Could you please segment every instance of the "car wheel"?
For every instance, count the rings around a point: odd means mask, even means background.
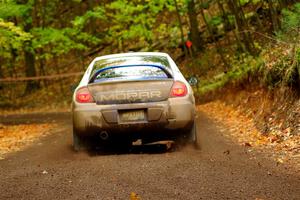
[[[85,145],[82,136],[81,138],[73,128],[73,149],[77,152],[84,149]]]
[[[196,149],[200,149],[200,144],[198,135],[197,126],[196,122],[194,122],[193,129],[194,140],[192,142],[195,148]]]
[[[185,138],[185,143],[191,144],[197,149],[199,149],[199,141],[197,131],[197,123],[195,122],[193,122],[193,124],[190,130],[188,130],[184,136]]]
[[[191,144],[197,149],[199,148],[199,144],[197,130],[197,124],[198,123],[194,122],[191,129],[189,131],[187,135],[187,141],[190,145]]]

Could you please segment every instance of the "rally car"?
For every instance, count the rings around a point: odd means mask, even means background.
[[[115,54],[98,57],[93,60],[87,69],[74,93],[72,104],[73,130],[73,146],[76,151],[86,147],[86,141],[99,141],[99,143],[106,143],[124,145],[129,145],[136,140],[140,140],[145,144],[164,140],[183,141],[195,144],[197,146],[197,137],[195,101],[192,88],[170,56],[166,53],[146,52],[141,53],[129,53]]]

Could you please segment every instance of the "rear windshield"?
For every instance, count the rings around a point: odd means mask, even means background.
[[[161,66],[165,68],[171,73],[171,68],[168,60],[166,56],[148,55],[140,55],[138,56],[126,56],[118,57],[103,59],[96,61],[93,67],[92,76],[99,70],[103,68],[115,66],[135,65],[154,65]]]
[[[91,82],[95,83],[109,81],[118,80],[122,81],[123,80],[150,80],[161,79],[165,79],[169,78],[169,75],[163,70],[164,69],[159,67],[151,65],[145,66],[120,66],[103,68],[102,70],[98,70],[92,79]]]

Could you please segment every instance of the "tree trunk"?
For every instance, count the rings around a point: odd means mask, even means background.
[[[32,45],[31,41],[27,41],[24,46],[25,65],[25,71],[26,77],[32,77],[36,76],[35,61],[35,56],[33,48],[32,50]],[[26,87],[25,92],[26,94],[30,93],[38,88],[39,88],[39,83],[36,81],[28,81]],[[24,31],[28,32],[32,29],[33,23],[32,25],[32,20],[28,20],[25,22]],[[30,13],[27,15],[32,15],[32,11],[27,11]],[[26,0],[22,2],[27,4],[27,0]]]
[[[262,22],[257,11],[257,8],[255,8],[254,17],[257,23],[258,27],[258,29],[262,31],[263,29],[264,31],[264,27]],[[254,4],[253,0],[250,0],[249,2],[250,4]],[[260,4],[259,8],[261,6]]]
[[[31,46],[31,42],[27,42],[26,46],[24,52],[25,50],[24,56],[25,54],[25,71],[26,77],[34,77],[36,76],[35,61],[35,54],[31,51],[29,49]],[[35,90],[39,88],[39,83],[36,81],[28,81],[26,87],[25,93],[27,94],[30,93]]]
[[[272,24],[273,32],[277,32],[280,28],[280,24],[279,17],[278,17],[276,5],[274,4],[273,0],[268,0],[268,1],[270,16]]]
[[[86,29],[88,30],[85,30],[89,33],[92,33],[94,35],[96,34],[97,30],[94,28],[98,26],[95,24],[95,20],[93,19],[92,18],[88,24],[87,28]],[[85,3],[87,4],[87,9],[89,10],[93,10],[94,6],[95,8],[94,3],[94,1],[93,0],[89,0]]]
[[[224,70],[226,73],[228,70],[228,66],[229,66],[226,60],[223,52],[221,47],[219,43],[216,39],[214,35],[213,31],[210,25],[207,21],[205,17],[204,11],[203,7],[201,7],[200,12],[204,22],[205,22],[208,32],[209,30],[209,34],[210,34],[213,41],[214,43],[215,41],[217,53],[219,54],[221,59],[224,64],[225,67]],[[201,0],[202,5],[203,4],[203,0]]]
[[[2,66],[2,62],[1,61],[3,60],[0,60],[0,79],[4,78],[3,77]],[[3,85],[0,81],[0,90],[4,89],[3,88]]]
[[[221,15],[224,22],[224,27],[225,31],[231,30],[232,27],[231,27],[228,16],[226,13],[223,3],[223,1],[221,0],[217,0],[217,2],[220,12],[221,10]]]
[[[236,26],[238,30],[238,34],[241,36],[243,44],[245,45],[245,49],[252,55],[256,55],[257,53],[255,49],[253,40],[250,33],[248,32],[250,31],[242,9],[238,1],[239,0],[228,0],[228,5],[232,13],[234,14],[236,22]]]
[[[185,45],[184,35],[182,22],[181,19],[181,18],[178,7],[177,0],[174,0],[175,8],[176,8],[176,12],[178,20],[180,30],[181,34],[181,41],[183,48],[185,56],[187,56],[188,52],[187,54],[187,49]]]
[[[3,78],[2,66],[4,66],[4,63],[2,58],[0,61],[0,79]]]
[[[287,7],[288,5],[286,1],[284,0],[279,0],[280,9],[282,10],[283,9]]]
[[[196,52],[202,50],[203,48],[203,42],[200,36],[200,32],[198,26],[197,14],[195,11],[195,4],[194,0],[189,0],[188,5],[188,15],[190,23],[190,32],[191,40],[193,44],[194,49]]]

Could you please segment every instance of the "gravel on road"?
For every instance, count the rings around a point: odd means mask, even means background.
[[[196,199],[300,199],[300,176],[283,163],[279,165],[265,155],[249,148],[237,145],[222,135],[215,122],[209,118],[203,113],[199,113],[198,124],[198,130],[201,143],[201,150],[196,150],[191,147],[182,147],[172,151],[167,151],[159,146],[137,146],[126,152],[112,151],[95,151],[76,153],[72,150],[71,124],[70,117],[66,114],[59,117],[53,115],[59,125],[51,134],[43,138],[35,144],[23,151],[11,154],[4,160],[0,160],[0,199],[116,199],[130,199],[131,194],[137,194],[141,200]],[[54,120],[50,116],[47,120]],[[18,116],[20,121],[22,117]]]

